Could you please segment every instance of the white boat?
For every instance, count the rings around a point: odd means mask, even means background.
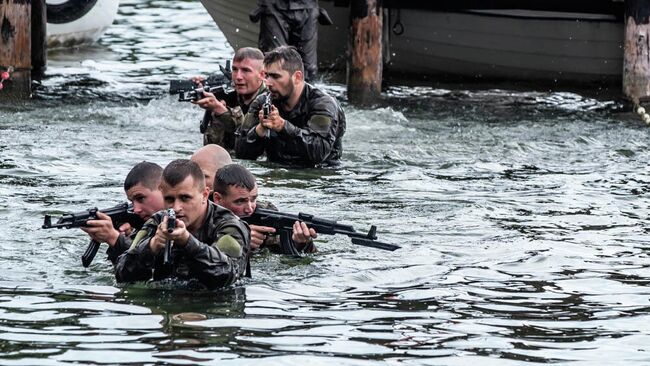
[[[47,8],[47,43],[49,48],[74,47],[91,44],[97,41],[106,30],[113,22],[118,11],[119,0],[46,0]]]
[[[470,9],[438,10],[432,9],[438,1],[419,7],[392,8],[384,10],[384,74],[390,76],[408,75],[431,81],[461,77],[476,80],[517,80],[559,82],[620,82],[622,72],[624,29],[621,14],[567,11],[548,11],[537,9]],[[256,0],[227,1],[223,0],[200,0],[235,50],[243,46],[256,46],[260,26],[249,20],[248,13],[256,7]],[[320,26],[318,52],[320,67],[345,68],[349,14],[349,7],[336,7],[332,1],[319,1],[320,6],[326,9],[336,24],[332,26]]]

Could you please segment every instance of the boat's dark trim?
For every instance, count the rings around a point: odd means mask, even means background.
[[[530,10],[559,12],[578,13],[611,14],[621,18],[624,10],[624,1],[602,0],[439,0],[429,1],[407,0],[382,0],[383,7],[394,9],[419,9],[437,11],[460,11],[469,9],[486,10],[500,10],[507,9]],[[351,0],[333,0],[335,6],[349,6]]]
[[[494,12],[483,11],[476,9],[470,9],[472,10],[458,11],[453,12],[469,14],[477,16],[483,16],[493,18],[507,18],[516,19],[539,20],[548,20],[552,21],[559,20],[578,20],[582,22],[596,22],[601,23],[605,22],[618,23],[622,23],[622,17],[616,17],[613,15],[608,15],[602,14],[602,17],[590,17],[588,13],[562,13],[562,15],[556,15],[552,13],[554,15],[542,16],[533,13],[529,14],[514,14]]]
[[[60,4],[47,4],[47,22],[53,24],[63,24],[72,22],[84,16],[94,7],[98,0],[70,0]]]

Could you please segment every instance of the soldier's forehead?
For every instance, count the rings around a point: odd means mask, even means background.
[[[193,194],[200,193],[203,188],[200,180],[196,180],[190,175],[185,178],[184,180],[173,186],[163,180],[161,187],[162,190],[165,195],[172,195]]]
[[[263,60],[258,60],[249,58],[245,58],[239,61],[233,61],[233,68],[249,67],[252,68],[259,68],[263,67]]]
[[[275,73],[287,72],[282,67],[282,63],[281,61],[277,61],[270,64],[264,65],[268,73],[268,71],[272,71]]]

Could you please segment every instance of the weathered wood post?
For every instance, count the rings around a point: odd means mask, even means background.
[[[623,90],[625,95],[637,106],[642,100],[650,99],[650,5],[650,0],[625,0],[625,32],[623,70]]]
[[[40,79],[43,75],[46,68],[47,60],[47,39],[46,30],[47,26],[46,13],[47,12],[45,0],[32,0],[32,20],[31,35],[32,75],[35,79]]]
[[[381,0],[351,0],[350,5],[350,25],[348,45],[349,51],[347,66],[347,83],[348,99],[351,103],[359,105],[367,105],[377,101],[381,93],[382,74],[383,70],[382,57],[382,13]]]
[[[3,88],[0,92],[0,97],[4,101],[8,100],[29,98],[31,94],[32,44],[32,12],[32,1],[26,0],[1,0],[0,7],[0,71],[9,71],[9,79],[3,81]]]

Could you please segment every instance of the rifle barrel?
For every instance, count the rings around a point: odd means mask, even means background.
[[[376,241],[376,226],[372,225],[367,234],[358,233],[351,225],[340,224],[333,220],[318,218],[310,214],[302,213],[295,215],[267,209],[257,208],[255,212],[250,216],[243,219],[250,224],[274,227],[277,230],[288,230],[291,232],[294,221],[303,221],[309,228],[313,228],[317,233],[331,235],[340,234],[345,235],[351,238],[353,244],[361,245],[386,250],[393,251],[400,248],[400,246]]]

